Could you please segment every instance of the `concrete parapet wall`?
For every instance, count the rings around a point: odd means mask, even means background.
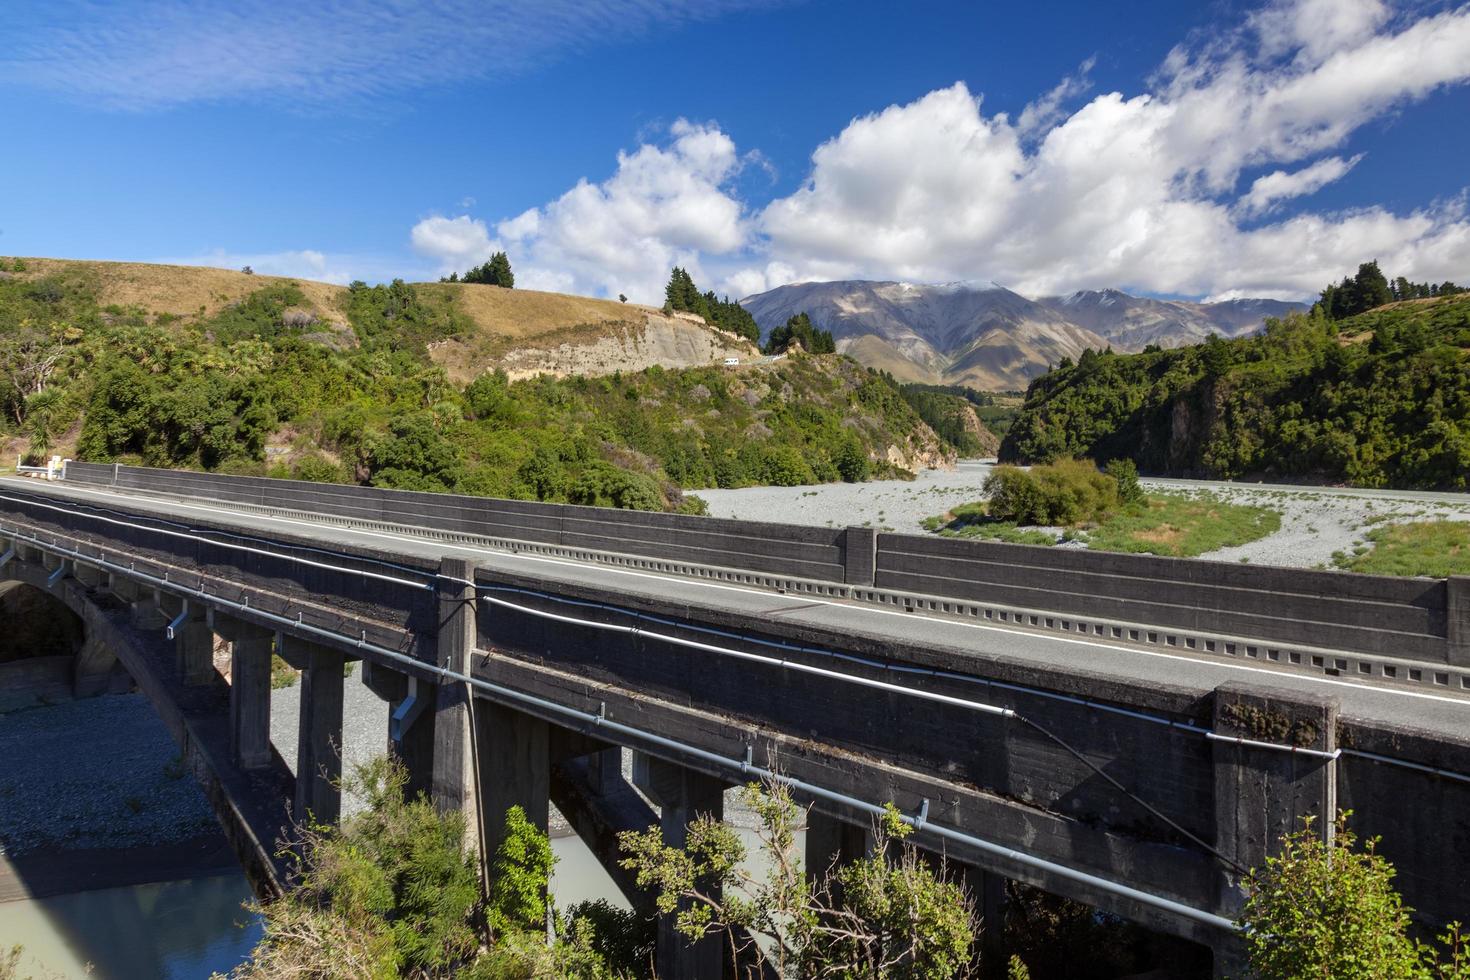
[[[1438,664],[1470,665],[1470,586],[1463,580],[1410,579],[1047,548],[847,529],[820,528],[370,488],[72,462],[66,478],[76,482],[323,514],[332,518],[424,527],[440,531],[631,555],[967,600],[1104,620]]]

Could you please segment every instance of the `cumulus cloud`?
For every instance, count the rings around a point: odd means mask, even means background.
[[[1244,215],[1252,215],[1267,211],[1278,202],[1311,194],[1343,176],[1362,159],[1362,153],[1347,159],[1336,157],[1326,157],[1308,166],[1292,172],[1278,170],[1255,179],[1248,193],[1239,200],[1238,207]]]
[[[437,261],[442,272],[461,271],[483,262],[501,247],[492,239],[484,222],[464,215],[453,218],[434,216],[421,220],[410,231],[410,242],[415,251]]]
[[[985,112],[981,98],[961,82],[856,119],[813,151],[808,176],[793,192],[755,207],[736,196],[734,176],[755,160],[715,125],[678,121],[663,138],[618,155],[615,173],[600,182],[584,180],[555,200],[489,227],[471,217],[429,219],[413,231],[423,254],[469,256],[502,242],[516,264],[518,283],[658,302],[671,265],[688,267],[699,283],[743,297],[791,281],[856,277],[932,281],[991,278],[1031,295],[1116,285],[1168,295],[1303,298],[1372,256],[1393,272],[1422,280],[1462,279],[1470,265],[1470,229],[1463,197],[1398,214],[1373,204],[1338,213],[1312,213],[1302,198],[1347,175],[1362,157],[1341,152],[1356,130],[1441,88],[1470,81],[1470,6],[1412,18],[1376,0],[1278,0],[1245,19],[1238,30],[1172,50],[1142,91],[1088,94],[1090,61],[1017,115]]]
[[[264,98],[301,106],[373,100],[411,89],[472,79],[511,76],[571,50],[716,17],[735,10],[774,5],[782,0],[443,0],[431,4],[385,3],[374,0],[325,0],[295,4],[264,0],[159,0],[145,4],[99,4],[86,0],[49,0],[6,10],[6,44],[0,54],[0,81],[57,91],[114,109],[152,109],[196,102]]]
[[[660,302],[671,266],[686,265],[700,282],[708,281],[700,256],[739,253],[747,244],[750,232],[742,204],[728,186],[744,164],[731,138],[715,126],[679,119],[670,127],[666,143],[645,143],[632,153],[619,153],[614,174],[598,184],[584,180],[552,202],[499,223],[495,231],[513,255],[519,285],[612,295],[622,293],[639,302]]]
[[[1447,11],[1391,29],[1388,8],[1368,0],[1299,0],[1274,4],[1251,18],[1240,31],[1198,49],[1176,47],[1144,93],[1106,92],[1067,112],[1063,106],[1078,93],[1071,79],[1036,101],[1014,123],[1003,114],[985,115],[981,100],[962,83],[855,120],[814,152],[809,178],[795,193],[770,203],[756,218],[767,260],[782,261],[803,278],[894,277],[922,280],[993,278],[1033,294],[1109,285],[1194,296],[1240,290],[1264,295],[1303,296],[1366,257],[1377,256],[1395,270],[1429,279],[1469,265],[1462,208],[1438,203],[1404,216],[1374,206],[1339,215],[1303,215],[1248,229],[1240,221],[1344,176],[1359,157],[1320,156],[1338,147],[1361,125],[1437,90],[1470,80],[1470,8]],[[1274,166],[1237,199],[1237,187],[1253,170]]]

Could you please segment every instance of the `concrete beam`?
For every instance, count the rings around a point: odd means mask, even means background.
[[[475,791],[475,776],[472,765],[472,728],[470,718],[470,690],[465,682],[435,685],[432,799],[441,812],[470,809]],[[446,558],[441,562],[438,592],[438,618],[437,661],[439,666],[461,674],[468,674],[476,636],[476,596],[473,584],[474,567],[464,559]]]
[[[74,565],[73,575],[83,586],[90,590],[100,588],[107,580],[107,573],[100,568],[96,566],[79,562]]]
[[[634,756],[634,784],[660,807],[660,829],[665,845],[683,849],[688,839],[688,825],[700,817],[723,820],[723,796],[726,784],[722,781],[679,765],[638,752]],[[666,977],[716,978],[722,975],[725,960],[722,935],[707,936],[693,943],[675,929],[675,916],[659,917],[655,954],[655,974]]]
[[[270,730],[271,659],[274,635],[270,629],[219,614],[211,609],[209,617],[210,627],[231,642],[230,717],[232,761],[242,769],[262,768],[270,765],[272,758]]]
[[[621,866],[622,854],[617,835],[625,831],[643,831],[659,823],[659,816],[622,776],[619,749],[610,749],[595,755],[566,759],[552,767],[549,788],[552,801],[613,880],[629,904],[643,915],[656,915],[652,895],[637,886],[635,873]]]
[[[979,925],[980,980],[1004,980],[1008,975],[1009,952],[1005,939],[1005,917],[1006,879],[1001,875],[983,870],[972,865],[964,865],[963,883],[973,902]]]
[[[808,881],[814,883],[822,879],[834,865],[846,864],[865,856],[872,846],[872,834],[867,828],[836,818],[813,807],[808,809],[804,864]]]
[[[390,725],[389,752],[406,770],[408,780],[405,790],[410,799],[421,795],[433,799],[437,713],[435,709],[439,699],[438,686],[420,680],[410,692],[406,677],[404,697],[390,702]],[[404,707],[410,696],[426,704],[411,723],[402,729],[397,740],[392,737],[392,715]]]
[[[293,658],[305,664],[301,676],[295,804],[292,816],[298,821],[310,820],[322,824],[335,824],[340,817],[341,795],[343,702],[345,657],[339,650],[282,635],[279,648],[290,663]]]

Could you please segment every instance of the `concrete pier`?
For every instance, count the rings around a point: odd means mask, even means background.
[[[271,659],[274,635],[269,629],[211,611],[210,627],[231,644],[230,713],[231,753],[233,763],[243,769],[263,768],[270,765],[273,751],[270,740]]]
[[[284,659],[301,670],[296,785],[293,814],[298,821],[309,819],[319,824],[335,824],[340,816],[341,798],[343,698],[345,657],[340,651],[282,635],[278,641]]]
[[[688,837],[688,825],[700,817],[723,819],[723,795],[727,784],[710,776],[643,753],[634,753],[634,784],[660,807],[659,825],[665,845],[676,848],[684,848]],[[709,936],[693,942],[676,929],[673,916],[662,916],[658,924],[655,955],[655,972],[662,977],[717,978],[721,976],[726,959],[721,936]]]

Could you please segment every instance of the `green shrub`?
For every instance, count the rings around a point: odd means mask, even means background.
[[[1116,483],[1118,499],[1125,505],[1140,503],[1146,498],[1140,484],[1137,465],[1131,458],[1118,458],[1108,462],[1104,471]]]
[[[1010,466],[997,466],[987,478],[984,488],[990,499],[989,514],[992,519],[1024,525],[1067,526],[1103,520],[1118,507],[1118,484],[1087,461],[1064,459],[1048,465],[1036,466],[1027,471]]]
[[[1396,869],[1377,853],[1377,838],[1361,844],[1347,826],[1348,812],[1339,816],[1331,843],[1306,818],[1302,829],[1283,838],[1280,856],[1268,858],[1264,866],[1253,870],[1245,882],[1248,895],[1241,918],[1252,972],[1263,980],[1295,980],[1306,977],[1331,977],[1337,980],[1449,980],[1470,976],[1470,960],[1456,924],[1443,936],[1451,962],[1440,964],[1437,952],[1411,938],[1409,912],[1391,883]]]

